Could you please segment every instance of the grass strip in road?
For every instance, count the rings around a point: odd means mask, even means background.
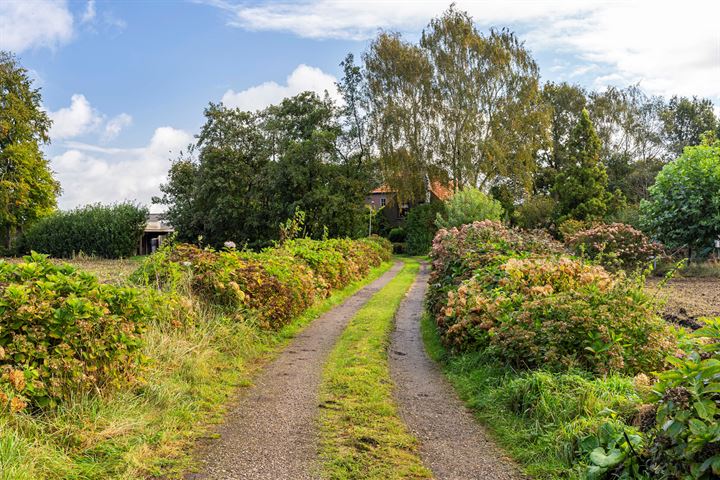
[[[390,283],[372,297],[350,322],[331,354],[325,367],[320,395],[321,406],[322,476],[329,479],[408,479],[431,478],[431,474],[422,464],[417,454],[417,442],[400,418],[392,396],[393,387],[390,377],[387,349],[396,311],[418,273],[419,263],[412,259],[404,259],[405,267]]]
[[[209,312],[194,326],[185,329],[152,324],[145,333],[146,345],[145,355],[154,360],[145,373],[147,382],[142,392],[120,391],[108,395],[74,399],[55,411],[40,415],[21,414],[7,415],[0,413],[0,480],[42,480],[51,479],[104,480],[154,478],[179,478],[193,464],[192,449],[197,438],[210,433],[212,424],[222,421],[227,404],[239,387],[249,385],[257,372],[309,323],[385,273],[393,264],[388,262],[373,269],[365,279],[352,283],[316,304],[278,332],[263,331],[242,322]]]

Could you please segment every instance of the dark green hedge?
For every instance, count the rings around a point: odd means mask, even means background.
[[[134,256],[147,221],[148,211],[145,207],[141,207],[131,203],[122,203],[113,205],[103,205],[99,204],[89,205],[68,212],[58,212],[37,222],[24,234],[21,244],[22,249],[28,252],[32,250],[56,257],[68,258],[81,253],[88,255],[110,258],[130,257]]]
[[[437,214],[445,214],[445,208],[442,202],[433,202],[426,204],[420,204],[412,207],[408,213],[405,221],[404,228],[406,236],[406,253],[413,255],[427,255],[430,250],[434,236],[438,229],[435,223]]]

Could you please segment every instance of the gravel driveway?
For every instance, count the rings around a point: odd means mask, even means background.
[[[202,479],[233,480],[237,479],[298,480],[318,478],[316,461],[318,450],[317,418],[319,409],[318,394],[324,362],[348,322],[367,301],[399,272],[403,264],[397,263],[379,278],[313,322],[272,362],[267,366],[251,388],[245,391],[218,431],[220,438],[203,449],[204,466],[201,473],[186,474],[185,479]]]

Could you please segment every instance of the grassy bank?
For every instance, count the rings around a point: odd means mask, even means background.
[[[480,422],[488,428],[501,446],[522,465],[527,473],[538,479],[584,479],[585,466],[578,463],[579,442],[606,422],[621,418],[629,418],[634,412],[643,389],[636,386],[631,377],[613,375],[602,378],[594,378],[583,372],[551,373],[539,370],[521,372],[494,362],[481,352],[452,355],[444,348],[433,320],[426,314],[420,324],[426,349],[431,358],[440,363],[446,375],[460,396],[473,411]]]
[[[325,369],[320,398],[322,407],[321,421],[323,477],[334,479],[397,479],[430,478],[430,472],[423,467],[416,453],[417,442],[400,419],[392,398],[392,384],[390,380],[387,347],[395,313],[418,272],[419,263],[412,259],[405,259],[405,266],[395,279],[373,297],[354,317],[331,354]]]
[[[333,293],[277,332],[270,332],[207,310],[193,326],[177,328],[169,324],[150,325],[144,335],[145,345],[144,355],[150,360],[141,389],[105,392],[98,396],[75,398],[56,409],[40,414],[18,413],[10,415],[0,414],[0,480],[75,479],[134,479],[163,475],[175,479],[192,464],[191,448],[195,439],[209,433],[209,426],[222,418],[224,406],[239,386],[250,385],[255,371],[276,354],[295,334],[316,317],[336,305],[387,270],[391,264],[386,263],[373,269],[366,278]]]

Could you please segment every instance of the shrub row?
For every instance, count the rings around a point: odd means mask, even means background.
[[[447,345],[456,350],[487,349],[490,354],[517,367],[556,369],[578,368],[598,374],[618,372],[633,374],[662,368],[665,356],[673,350],[672,331],[656,313],[651,300],[636,283],[612,275],[600,266],[588,265],[564,253],[561,246],[541,233],[507,229],[498,222],[485,221],[463,226],[460,230],[439,230],[433,245],[433,277],[431,281],[430,304]]]
[[[57,212],[40,220],[31,226],[21,239],[20,248],[26,252],[35,251],[61,258],[71,258],[80,253],[107,258],[125,258],[135,255],[141,237],[146,224],[148,213],[147,209],[130,203],[123,203],[109,206],[99,204],[82,207],[71,211]]]
[[[157,286],[170,291],[185,283],[193,295],[208,304],[236,312],[243,310],[249,312],[263,329],[277,329],[308,307],[318,298],[323,298],[331,292],[365,276],[372,267],[390,259],[392,245],[380,236],[360,240],[338,239],[319,241],[304,239],[291,240],[277,247],[266,249],[258,253],[228,249],[221,251],[200,248],[186,244],[170,245],[148,258],[134,275],[134,281]]]

